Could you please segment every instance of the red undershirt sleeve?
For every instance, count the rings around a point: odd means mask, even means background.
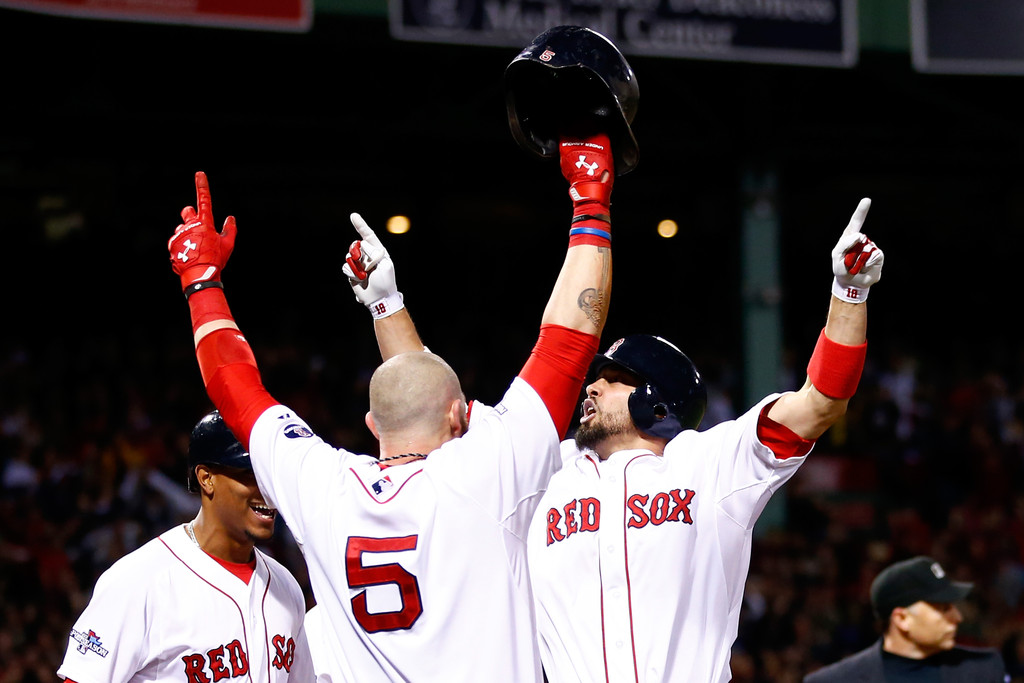
[[[599,337],[558,325],[541,325],[538,340],[519,376],[533,387],[545,404],[556,428],[560,438],[566,433],[576,409],[579,396],[587,371],[598,349]]]
[[[774,402],[774,400],[763,407],[759,415],[757,427],[757,434],[760,441],[771,449],[777,458],[784,460],[793,457],[798,457],[806,455],[814,445],[815,441],[804,439],[784,425],[769,418],[768,413]]]

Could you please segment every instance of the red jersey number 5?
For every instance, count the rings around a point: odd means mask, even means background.
[[[351,588],[366,588],[395,583],[401,595],[402,607],[397,611],[370,613],[367,609],[366,590],[362,591],[351,600],[355,619],[369,633],[407,629],[411,628],[423,611],[417,578],[397,563],[367,566],[363,564],[363,554],[414,550],[417,545],[417,535],[389,538],[349,537],[346,551],[346,570],[348,583]]]

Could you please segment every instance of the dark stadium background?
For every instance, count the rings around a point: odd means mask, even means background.
[[[452,362],[472,396],[495,402],[531,348],[543,306],[564,252],[570,205],[557,165],[530,157],[513,143],[505,113],[501,76],[516,49],[401,42],[390,37],[385,16],[319,12],[308,35],[68,19],[0,9],[0,289],[3,293],[1,417],[28,411],[60,449],[75,437],[125,429],[137,400],[164,407],[161,423],[184,433],[208,407],[192,352],[187,309],[168,264],[165,246],[183,206],[194,203],[193,172],[208,172],[218,225],[230,213],[238,218],[239,239],[223,279],[237,320],[253,346],[272,394],[310,410],[313,427],[368,448],[361,425],[366,400],[357,390],[377,360],[368,313],[353,300],[339,268],[354,234],[346,216],[357,210],[377,229],[396,262],[399,286],[427,344]],[[869,366],[881,371],[894,357],[913,356],[929,383],[997,375],[1019,406],[1021,359],[1017,318],[1024,207],[1019,77],[935,75],[916,72],[905,49],[867,43],[852,69],[630,57],[642,94],[634,129],[641,149],[638,169],[618,179],[614,194],[615,280],[605,344],[624,333],[652,331],[675,341],[721,386],[736,410],[744,410],[740,248],[741,215],[751,201],[744,179],[772,177],[779,220],[782,336],[799,374],[825,318],[831,280],[830,251],[861,196],[874,201],[864,230],[886,251],[885,275],[870,297]],[[384,234],[383,220],[395,212],[411,216],[414,229],[403,237]],[[654,234],[654,223],[665,216],[679,221],[681,234],[668,242]],[[915,491],[906,499],[935,505],[941,494]],[[967,480],[976,462],[953,454]],[[9,432],[2,460],[16,458]],[[867,435],[843,436],[865,448]],[[101,389],[113,374],[120,390]],[[0,541],[17,544],[9,526]]]
[[[522,153],[509,135],[500,78],[516,50],[402,42],[390,39],[385,18],[319,13],[308,35],[64,19],[5,10],[0,21],[5,55],[0,199],[7,247],[4,272],[11,336],[51,331],[84,336],[117,323],[102,312],[112,292],[157,329],[179,338],[185,311],[162,259],[180,207],[193,201],[192,173],[201,168],[210,176],[217,219],[236,214],[242,235],[226,278],[242,323],[258,345],[263,327],[346,342],[352,326],[365,338],[367,323],[339,278],[339,258],[354,235],[346,215],[357,210],[381,231],[384,217],[401,212],[413,217],[413,232],[386,240],[414,315],[439,351],[465,345],[467,353],[485,353],[498,376],[514,371],[522,357],[487,353],[487,346],[515,334],[524,353],[563,250],[568,201],[557,167]],[[616,277],[608,335],[637,330],[660,332],[690,350],[738,353],[740,225],[744,174],[765,169],[777,178],[786,340],[806,348],[824,315],[830,278],[828,253],[861,196],[874,199],[866,229],[884,248],[892,265],[872,306],[872,341],[881,345],[900,338],[922,350],[951,351],[955,338],[978,344],[1011,331],[1005,315],[1021,245],[1021,133],[1015,77],[916,74],[905,52],[862,49],[857,68],[841,69],[630,57],[642,94],[635,126],[642,162],[615,187]],[[653,223],[664,216],[678,220],[682,233],[668,242],[654,235]],[[45,224],[79,224],[62,238],[44,239]]]

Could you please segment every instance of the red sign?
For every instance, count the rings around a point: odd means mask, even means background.
[[[313,0],[0,0],[0,7],[5,7],[48,14],[97,19],[196,25],[218,27],[301,32],[308,31],[312,24]]]

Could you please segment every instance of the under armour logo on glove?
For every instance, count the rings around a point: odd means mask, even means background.
[[[189,259],[188,252],[197,248],[197,245],[190,240],[186,239],[183,244],[183,250],[177,254],[177,258],[183,262],[187,262]]]
[[[579,169],[587,168],[587,176],[595,176],[595,171],[599,168],[599,164],[596,162],[589,164],[587,163],[585,155],[580,155],[578,160],[575,165]]]
[[[184,291],[199,282],[219,282],[218,274],[225,266],[233,249],[237,230],[234,218],[230,216],[225,220],[221,233],[214,228],[212,205],[208,180],[203,172],[195,173],[197,199],[196,207],[188,206],[181,210],[182,223],[177,226],[167,245],[169,258],[174,272],[179,276]],[[189,290],[188,295],[193,294],[201,288]]]

